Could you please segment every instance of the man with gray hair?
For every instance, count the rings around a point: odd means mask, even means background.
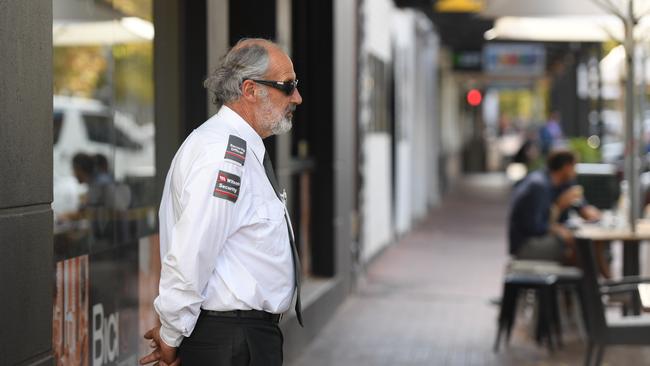
[[[156,362],[160,365],[207,366],[238,365],[281,366],[283,337],[277,323],[294,301],[298,321],[302,325],[300,294],[300,264],[285,203],[285,194],[280,194],[276,178],[262,139],[289,131],[293,112],[302,99],[297,89],[297,79],[290,59],[275,43],[261,39],[242,39],[224,57],[220,65],[204,84],[213,94],[219,112],[191,133],[175,155],[166,178],[159,214],[160,224],[161,277],[158,296],[154,303],[161,325],[148,331],[144,337],[151,340],[152,353],[139,360],[141,364]]]

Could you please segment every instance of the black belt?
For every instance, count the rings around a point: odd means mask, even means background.
[[[221,311],[217,311],[201,309],[201,313],[207,316],[216,317],[234,318],[249,319],[257,319],[266,320],[276,324],[281,320],[283,314],[273,314],[265,311],[255,310],[243,310]]]

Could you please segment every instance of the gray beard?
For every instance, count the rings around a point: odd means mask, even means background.
[[[278,121],[272,124],[271,128],[271,132],[275,135],[279,135],[284,134],[290,131],[292,127],[292,123],[291,119],[290,119],[285,116]]]
[[[265,125],[269,127],[270,132],[274,135],[280,135],[286,133],[290,131],[292,127],[292,123],[291,119],[287,117],[287,113],[295,111],[295,106],[290,106],[283,114],[277,113],[272,113],[273,108],[268,98],[268,95],[265,91],[262,96],[264,103],[260,112],[258,118],[264,119],[263,116],[266,115],[270,115]]]

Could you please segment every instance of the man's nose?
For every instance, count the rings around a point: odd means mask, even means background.
[[[302,103],[302,98],[297,88],[295,88],[293,93],[291,94],[291,98],[290,100],[293,104],[298,105]]]

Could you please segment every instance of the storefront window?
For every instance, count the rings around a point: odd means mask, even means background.
[[[157,291],[159,268],[155,183],[155,134],[153,109],[153,47],[152,0],[53,0],[53,44],[54,48],[53,101],[53,192],[55,272],[55,285],[53,315],[53,349],[57,365],[135,365],[139,355],[144,354],[146,345],[140,336],[155,323],[152,303]]]

